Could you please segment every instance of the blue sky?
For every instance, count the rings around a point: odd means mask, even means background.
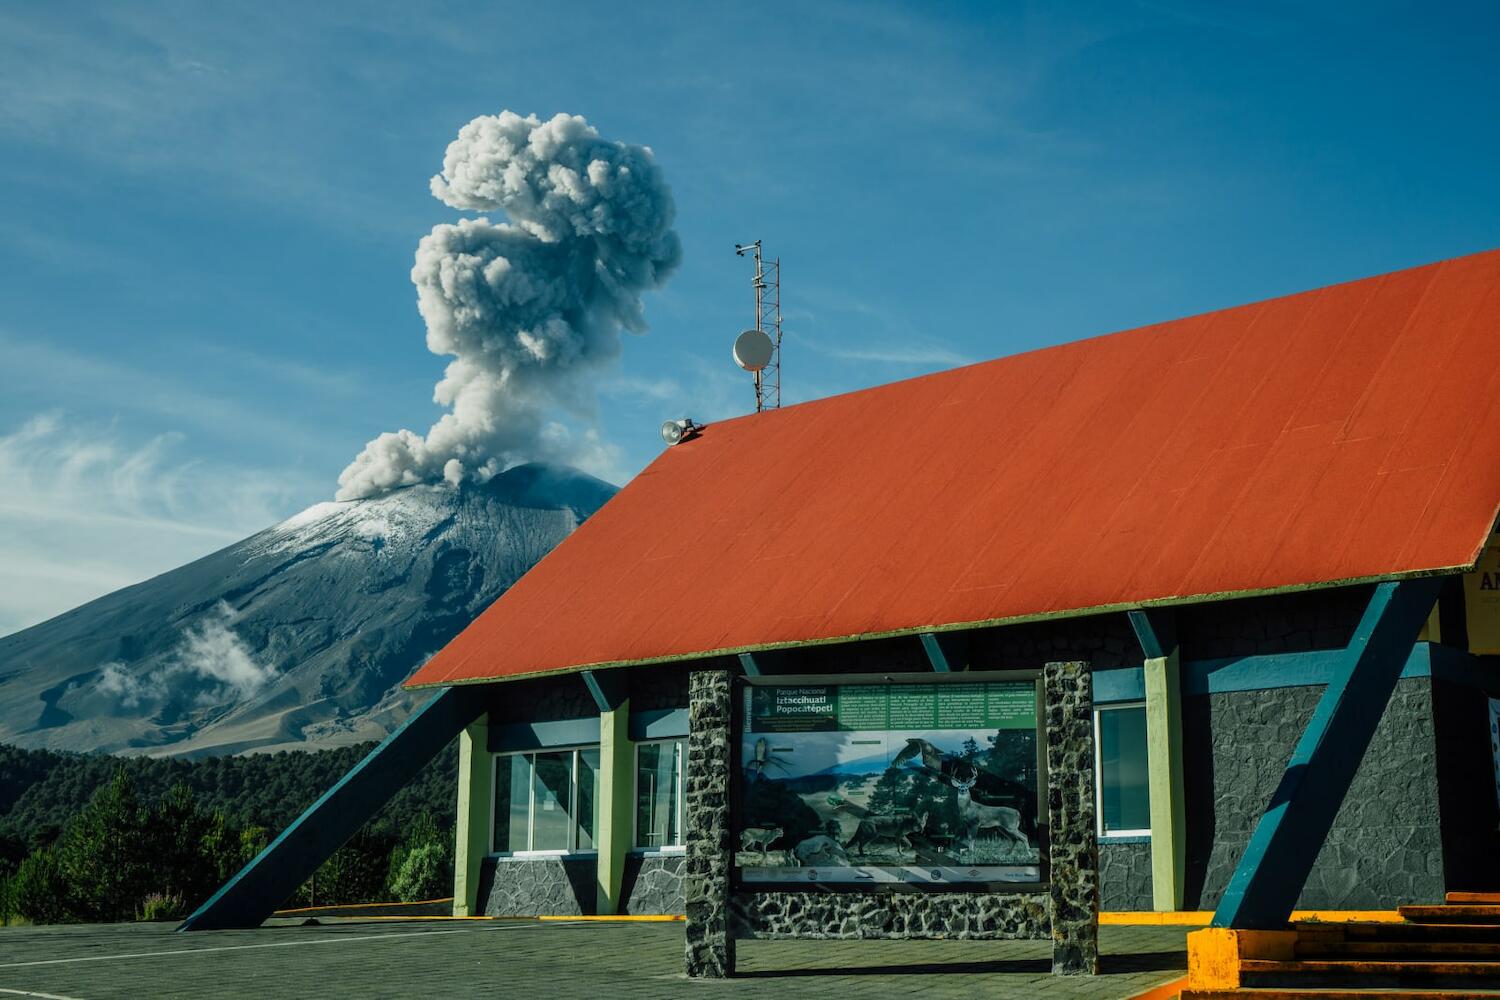
[[[789,402],[1500,245],[1497,4],[1151,3],[840,4],[32,3],[0,7],[0,635],[224,545],[333,493],[338,473],[375,433],[407,426],[422,433],[440,413],[431,393],[445,361],[427,352],[408,274],[419,237],[462,215],[427,192],[446,146],[471,117],[499,112],[584,114],[606,137],[652,146],[674,192],[685,261],[669,285],[645,298],[651,332],[626,338],[621,363],[598,384],[597,425],[612,449],[593,471],[622,482],[658,453],[660,421],[684,413],[706,421],[746,411],[751,387],[729,360],[729,342],[749,319],[748,267],[731,246],[757,237],[784,260],[785,394]]]

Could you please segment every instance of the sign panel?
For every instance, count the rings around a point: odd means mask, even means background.
[[[1037,695],[1033,680],[980,682],[759,685],[746,686],[737,791],[737,861],[741,882],[887,886],[1029,883],[1040,881],[1037,793]]]
[[[1500,536],[1492,535],[1486,544],[1475,570],[1464,575],[1465,606],[1470,652],[1480,655],[1500,654]]]

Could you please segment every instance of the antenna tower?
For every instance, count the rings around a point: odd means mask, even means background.
[[[755,321],[754,329],[763,332],[771,341],[771,358],[764,368],[753,372],[757,413],[769,409],[778,409],[781,404],[781,368],[780,351],[782,336],[780,269],[779,257],[769,261],[763,258],[761,241],[757,240],[750,244],[735,246],[737,256],[751,255],[755,266],[753,278]]]

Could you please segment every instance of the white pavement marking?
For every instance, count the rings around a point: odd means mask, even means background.
[[[52,994],[14,989],[0,988],[0,994],[13,995],[27,997],[40,998],[40,1000],[77,1000],[77,998],[67,997]]]
[[[297,946],[307,946],[368,941],[508,930],[513,928],[506,926],[491,928],[472,928],[350,936],[333,936],[307,941],[288,941],[241,945],[183,949],[154,952],[93,956],[11,963],[0,963],[0,969],[4,969],[169,956],[192,955],[231,951]]]

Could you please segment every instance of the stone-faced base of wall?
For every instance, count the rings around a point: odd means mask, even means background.
[[[595,911],[597,864],[593,858],[489,858],[483,862],[479,892],[482,913],[487,916],[585,915]]]
[[[1444,886],[1431,680],[1421,677],[1400,679],[1296,905],[1304,909],[1383,909],[1400,904],[1442,901]],[[1188,908],[1214,909],[1324,690],[1308,686],[1213,694],[1183,699],[1185,773],[1188,804]]]
[[[1046,892],[1017,894],[892,892],[880,893],[765,892],[732,894],[730,901],[730,933],[735,939],[947,939],[960,940],[1047,939],[1052,931]]]
[[[1101,909],[1107,911],[1148,911],[1153,910],[1151,846],[1148,838],[1126,841],[1099,841]]]
[[[622,896],[625,900],[624,913],[634,915],[676,915],[685,912],[684,883],[685,855],[628,855],[623,875]]]

